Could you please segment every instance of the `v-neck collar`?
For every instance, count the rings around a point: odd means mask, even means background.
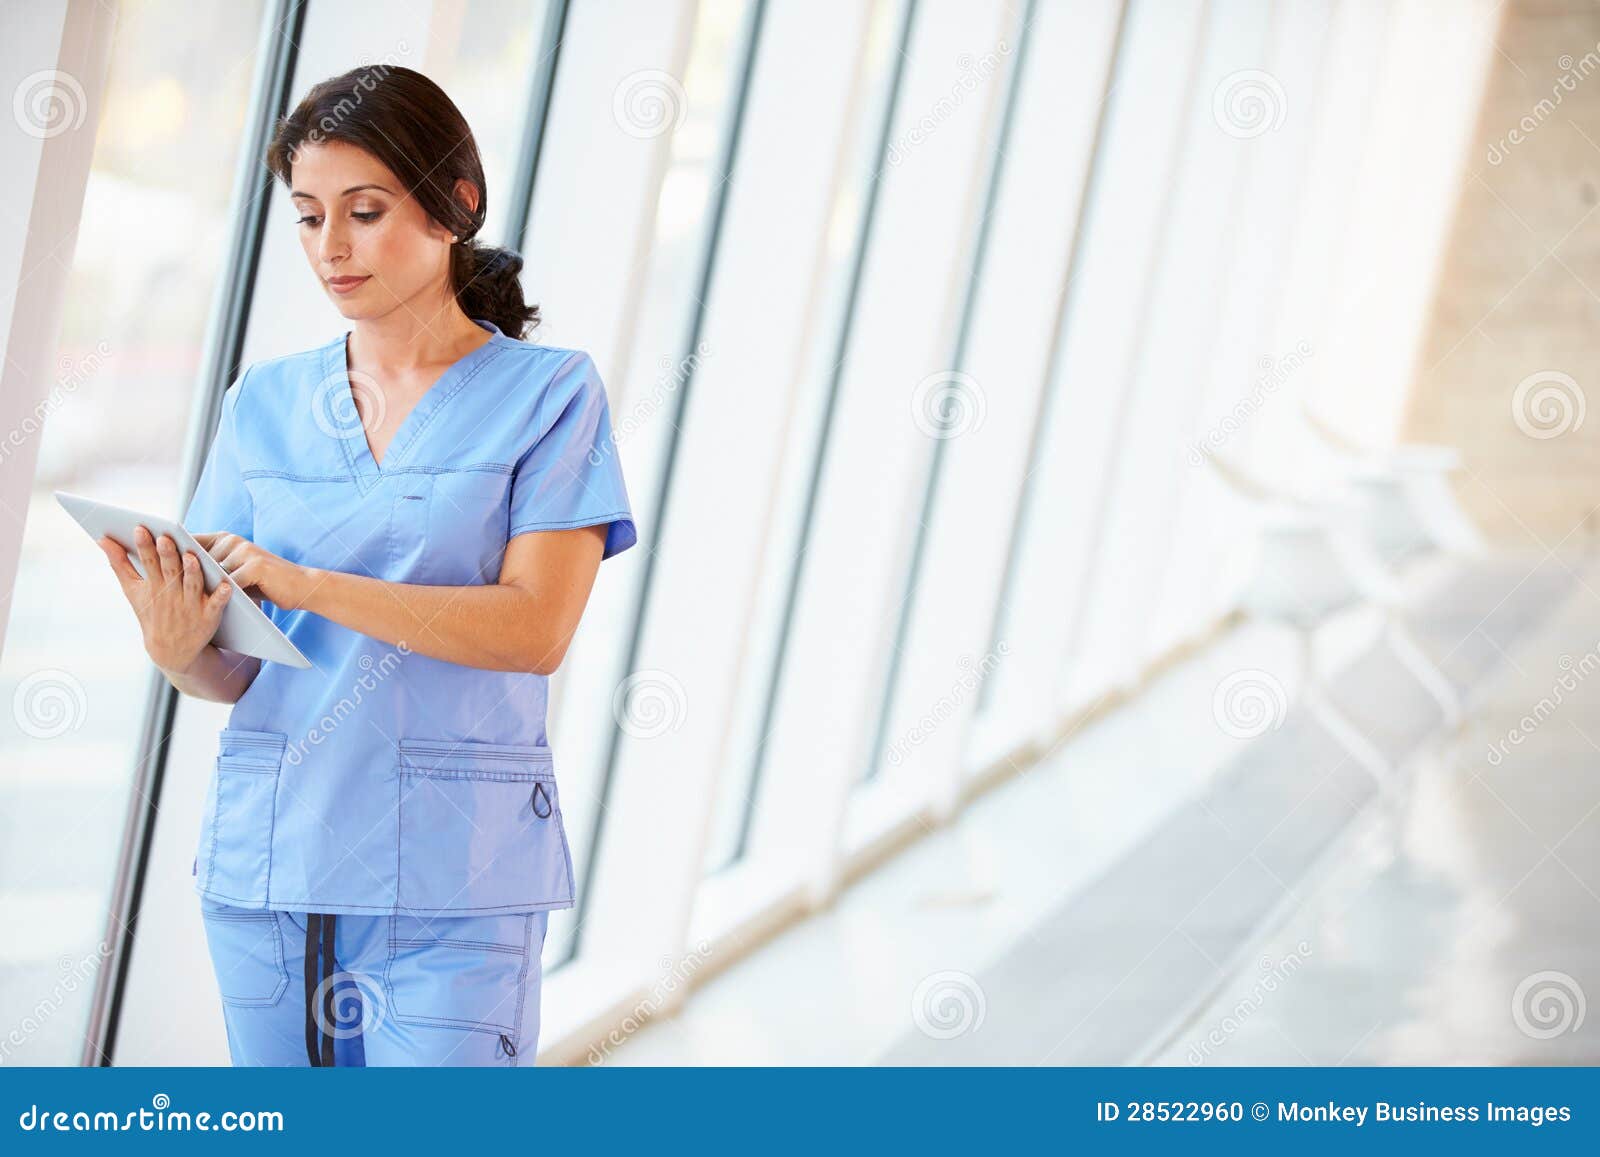
[[[384,478],[404,466],[406,456],[422,432],[442,408],[491,358],[513,343],[492,321],[474,318],[472,322],[490,333],[490,339],[448,366],[413,406],[391,439],[381,466],[372,454],[366,431],[360,420],[349,378],[348,355],[349,330],[326,347],[324,377],[337,399],[340,411],[349,415],[354,424],[353,431],[341,431],[338,438],[353,478],[362,493],[369,491]]]

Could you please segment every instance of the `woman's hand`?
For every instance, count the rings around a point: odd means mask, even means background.
[[[301,609],[316,583],[315,569],[290,562],[243,537],[225,532],[193,534],[194,538],[223,568],[239,587],[258,601],[263,598],[286,610]]]
[[[153,662],[166,672],[183,672],[191,666],[213,637],[233,584],[223,582],[211,595],[206,595],[198,558],[190,551],[181,557],[171,536],[163,534],[158,542],[142,524],[135,529],[135,547],[145,572],[143,578],[134,567],[127,551],[108,534],[98,540],[140,624],[146,650]]]

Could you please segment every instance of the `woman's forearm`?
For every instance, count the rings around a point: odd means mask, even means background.
[[[244,694],[259,671],[261,659],[219,648],[213,644],[207,644],[188,667],[182,670],[161,669],[173,686],[182,693],[201,699],[233,704]]]
[[[438,586],[398,583],[337,571],[315,570],[301,607],[364,635],[395,645],[404,643],[411,652],[463,665],[487,669],[552,673],[561,658],[567,640],[546,637],[533,593],[514,585],[497,583],[465,586]]]

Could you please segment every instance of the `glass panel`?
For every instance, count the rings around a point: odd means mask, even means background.
[[[178,0],[136,0],[121,5],[100,125],[68,282],[60,348],[0,668],[0,691],[12,706],[4,722],[4,778],[0,782],[0,912],[28,935],[6,936],[0,955],[0,1024],[32,1027],[5,1045],[5,1063],[74,1065],[79,1059],[130,793],[151,673],[136,622],[105,560],[50,494],[57,487],[155,512],[174,511],[204,338],[229,231],[230,198],[257,59],[261,4],[195,6]]]
[[[850,108],[847,177],[836,186],[818,279],[818,317],[825,319],[805,347],[806,370],[794,380],[798,394],[791,424],[790,444],[783,456],[775,520],[767,533],[755,609],[749,627],[751,642],[734,712],[730,754],[719,780],[711,837],[706,850],[705,869],[710,873],[737,861],[745,851],[746,836],[755,806],[764,735],[769,724],[768,707],[778,676],[778,659],[796,560],[802,548],[803,523],[814,467],[823,450],[825,408],[844,329],[852,276],[880,144],[881,124],[891,93],[892,65],[904,18],[903,3],[877,3],[857,56],[856,91],[869,96]]]
[[[1153,259],[1172,205],[1171,178],[1178,156],[1202,27],[1201,3],[1137,0],[1128,8],[1067,303],[1061,339],[1019,530],[1019,540],[994,639],[1008,642],[1008,656],[987,682],[986,712],[1002,711],[1005,731],[1021,741],[1031,729],[1046,727],[1068,707],[1060,693],[1060,667],[1082,603],[1093,540],[1138,335]]]
[[[697,296],[708,250],[726,134],[735,105],[750,23],[750,5],[744,0],[715,0],[697,6],[687,62],[678,81],[635,71],[619,79],[618,101],[634,101],[627,116],[649,119],[652,99],[665,99],[665,115],[680,114],[655,207],[639,301],[628,325],[625,360],[617,363],[607,383],[638,526],[654,526],[666,484],[664,473],[675,437],[681,385],[699,357],[684,346],[699,303]],[[619,726],[611,697],[586,693],[569,702],[564,686],[552,704],[551,738],[571,751],[594,753],[593,762],[567,763],[563,805],[579,878],[580,902],[576,908],[550,914],[546,961],[563,962],[577,952],[576,932],[588,917],[586,885],[603,840],[602,826],[607,800],[606,760]],[[608,632],[615,656],[607,691],[624,684],[627,637]],[[642,148],[654,133],[642,123],[636,126]],[[632,683],[646,697],[660,689]],[[564,668],[589,659],[569,655]],[[542,212],[536,190],[533,214]],[[582,630],[573,650],[585,642]]]
[[[1166,544],[1173,538],[1180,491],[1203,466],[1188,467],[1182,442],[1201,408],[1203,391],[1197,388],[1195,368],[1209,365],[1222,323],[1243,236],[1264,230],[1262,218],[1244,210],[1248,181],[1259,174],[1263,141],[1252,124],[1236,125],[1224,114],[1220,125],[1213,94],[1263,100],[1263,108],[1275,108],[1273,80],[1259,69],[1266,58],[1271,15],[1267,0],[1219,0],[1209,9],[1204,58],[1189,97],[1184,152],[1174,177],[1175,196],[1145,308],[1138,346],[1128,373],[1129,383],[1111,475],[1092,554],[1094,570],[1065,672],[1069,699],[1078,699],[1134,678],[1148,657],[1144,625],[1164,570]],[[1264,307],[1264,296],[1252,298],[1254,311]]]

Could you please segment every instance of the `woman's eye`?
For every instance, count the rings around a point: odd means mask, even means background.
[[[364,212],[355,212],[350,214],[355,218],[367,223],[375,221],[382,215],[381,211],[368,211]],[[315,226],[320,224],[322,217],[314,215],[307,215],[297,219],[295,224],[303,226]]]

